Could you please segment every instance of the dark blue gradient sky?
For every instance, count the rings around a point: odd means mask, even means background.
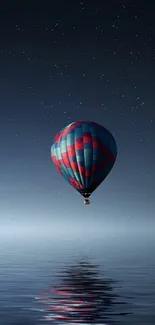
[[[155,5],[152,0],[145,3],[129,1],[95,1],[91,3],[87,1],[74,1],[70,3],[61,0],[37,2],[23,1],[2,2],[0,13],[0,145],[1,150],[0,163],[0,228],[3,233],[23,229],[49,229],[55,233],[57,229],[62,232],[92,231],[96,230],[100,232],[129,230],[136,232],[142,229],[152,231],[155,226],[154,214],[155,206],[155,150],[155,98],[154,94],[155,76],[155,26],[154,15]],[[82,119],[93,120],[100,123],[110,130],[116,139],[118,147],[118,156],[117,161],[110,175],[92,196],[92,204],[85,207],[79,194],[68,185],[57,173],[50,159],[50,148],[55,134],[63,127],[73,121]]]

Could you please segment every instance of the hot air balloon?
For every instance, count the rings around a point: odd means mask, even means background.
[[[114,138],[108,130],[102,126],[96,123],[88,121],[78,121],[70,124],[61,130],[56,136],[53,144],[51,148],[51,157],[58,171],[84,198],[84,204],[90,204],[89,198],[92,193],[105,179],[111,170],[115,162],[117,155],[117,146]]]

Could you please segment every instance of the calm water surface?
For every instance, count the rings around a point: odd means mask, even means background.
[[[103,273],[105,278],[109,278],[117,282],[113,284],[113,294],[119,295],[115,305],[110,307],[109,314],[117,314],[117,316],[113,315],[107,323],[108,325],[115,324],[125,324],[155,325],[155,240],[151,239],[134,239],[116,238],[112,236],[108,239],[91,239],[87,240],[81,239],[68,240],[62,239],[41,239],[35,238],[27,240],[22,238],[0,239],[0,325],[35,324],[48,324],[43,318],[43,306],[34,298],[40,295],[42,291],[47,289],[51,286],[58,285],[60,280],[56,275],[69,268],[71,264],[76,264],[81,258],[88,257],[90,262],[99,265],[101,273]]]

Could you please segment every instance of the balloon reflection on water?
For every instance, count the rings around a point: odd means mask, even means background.
[[[59,276],[61,280],[61,285],[58,287],[51,288],[43,293],[41,296],[37,298],[41,304],[44,304],[44,320],[50,321],[56,323],[73,323],[91,324],[95,323],[98,324],[102,322],[102,325],[108,325],[107,321],[109,321],[111,317],[117,315],[113,313],[113,309],[112,307],[116,304],[122,304],[116,300],[120,297],[118,295],[114,294],[112,284],[115,282],[110,279],[104,278],[98,273],[97,266],[91,264],[85,261],[82,261],[75,265],[72,266],[62,274]]]

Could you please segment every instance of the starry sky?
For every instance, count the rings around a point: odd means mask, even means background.
[[[31,232],[32,228],[41,232],[43,227],[55,233],[57,229],[62,232],[94,231],[94,227],[102,233],[109,231],[125,231],[152,230],[155,225],[154,215],[155,203],[155,150],[155,95],[154,91],[155,79],[155,24],[154,17],[155,5],[153,1],[144,2],[127,0],[91,1],[27,1],[8,1],[1,3],[0,18],[0,145],[1,150],[0,163],[0,215],[1,231],[12,232],[23,227],[24,231]],[[101,124],[110,130],[115,137],[118,147],[118,156],[115,166],[106,180],[92,195],[92,204],[84,207],[82,197],[58,175],[50,158],[50,148],[56,133],[66,125],[74,121],[87,119]]]

